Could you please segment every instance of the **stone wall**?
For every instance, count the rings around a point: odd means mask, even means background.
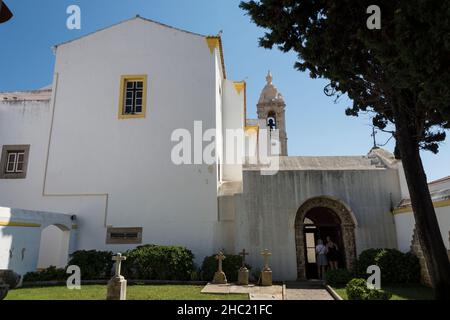
[[[414,232],[412,241],[411,246],[411,250],[419,259],[421,270],[421,283],[427,286],[432,287],[432,283],[430,274],[425,259],[421,245],[420,245],[418,236],[416,228],[414,228]],[[450,261],[450,250],[448,250],[448,255]],[[449,242],[450,240],[450,230],[449,232]]]
[[[428,266],[427,266],[419,240],[418,235],[416,228],[414,228],[414,231],[411,246],[411,250],[419,259],[421,270],[421,283],[427,286],[431,287],[432,285],[431,278],[429,273]]]
[[[296,280],[298,273],[295,230],[295,221],[299,208],[308,200],[318,197],[332,197],[347,205],[355,216],[357,223],[355,231],[356,255],[368,248],[397,248],[394,221],[391,212],[391,206],[400,200],[398,176],[395,170],[377,169],[369,170],[284,170],[273,176],[263,176],[257,171],[244,170],[244,184],[243,193],[234,195],[236,201],[235,214],[235,253],[245,248],[249,252],[248,263],[253,267],[261,268],[264,264],[260,252],[265,249],[272,250],[272,255],[270,261],[273,272],[274,280]]]

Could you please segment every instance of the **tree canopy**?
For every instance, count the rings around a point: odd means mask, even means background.
[[[328,94],[347,94],[354,104],[346,110],[347,115],[357,116],[361,112],[374,111],[373,124],[384,130],[389,122],[396,123],[391,110],[395,99],[401,99],[401,109],[409,116],[421,148],[437,153],[439,144],[446,136],[444,129],[450,126],[450,2],[442,0],[431,1],[421,0],[392,0],[378,1],[381,12],[381,29],[369,30],[366,24],[369,15],[366,9],[374,2],[365,0],[342,0],[338,1],[320,0],[301,1],[297,0],[267,0],[259,2],[251,1],[241,3],[241,7],[246,10],[257,25],[269,30],[260,41],[261,46],[268,48],[275,46],[285,52],[293,50],[299,55],[295,67],[301,71],[309,71],[312,78],[325,78],[330,80],[330,84],[326,89]]]

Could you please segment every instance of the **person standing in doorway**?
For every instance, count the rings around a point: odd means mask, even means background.
[[[326,244],[327,250],[327,256],[330,267],[331,270],[335,270],[338,269],[339,251],[337,244],[333,242],[329,236],[325,239],[327,240]]]
[[[318,270],[318,278],[324,280],[326,268],[328,264],[327,253],[327,248],[323,243],[322,239],[318,239],[316,248],[316,252],[317,260],[316,258]]]

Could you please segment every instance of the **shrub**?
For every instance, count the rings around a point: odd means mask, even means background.
[[[393,284],[398,283],[418,283],[420,280],[420,265],[418,259],[411,253],[407,253],[405,254],[395,249],[370,249],[362,252],[359,257],[358,262],[358,275],[365,278],[367,275],[366,271],[368,266],[373,265],[379,266],[381,270],[381,278],[382,282]]]
[[[238,255],[233,255],[225,254],[225,258],[222,263],[223,270],[226,275],[228,281],[231,282],[237,281],[238,277],[238,271],[242,265],[242,256]],[[218,262],[216,259],[216,254],[211,256],[205,257],[201,268],[202,272],[202,276],[203,280],[207,281],[211,281],[214,277],[214,273],[218,270]],[[252,268],[248,265],[245,266],[249,269]]]
[[[365,279],[355,278],[350,281],[346,286],[346,292],[349,300],[388,300],[392,297],[391,293],[380,290],[372,289],[368,288]]]
[[[173,280],[186,281],[191,280],[192,272],[195,271],[193,262],[194,256],[191,251],[183,247],[171,246],[143,245],[125,253],[127,259],[123,263],[123,270],[122,274],[127,278],[139,280]]]
[[[357,263],[357,274],[360,276],[364,277],[367,275],[366,271],[369,266],[374,265],[376,264],[375,259],[376,261],[376,257],[382,249],[370,249],[363,251],[359,256]]]
[[[29,282],[52,281],[65,281],[69,275],[66,273],[65,269],[57,268],[55,266],[51,266],[47,268],[40,271],[34,272],[29,272],[24,275],[23,281],[25,282]]]
[[[417,256],[410,252],[409,252],[404,255],[404,257],[402,263],[401,279],[403,283],[418,283],[420,282],[421,274],[421,269],[419,260]]]
[[[345,285],[352,279],[352,275],[348,270],[344,269],[338,269],[336,270],[329,270],[326,274],[326,278],[327,284],[331,285],[332,286],[341,286]]]
[[[109,251],[84,250],[80,250],[73,253],[69,262],[69,265],[76,265],[80,267],[82,280],[93,280],[108,279],[111,277],[112,269],[114,262],[112,259],[113,253]]]

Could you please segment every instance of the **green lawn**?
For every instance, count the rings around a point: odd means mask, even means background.
[[[382,288],[382,289],[393,294],[391,300],[433,300],[433,293],[432,289],[424,286],[418,285],[407,285],[403,286],[387,286]],[[333,288],[344,300],[348,300],[345,288]]]
[[[226,294],[222,295],[206,294],[201,293],[203,286],[193,285],[129,285],[127,288],[127,300],[248,300],[248,295],[244,294]],[[57,287],[47,287],[25,288],[10,290],[5,300],[105,300],[106,296],[106,285],[83,285],[80,290],[68,290],[65,286]]]

